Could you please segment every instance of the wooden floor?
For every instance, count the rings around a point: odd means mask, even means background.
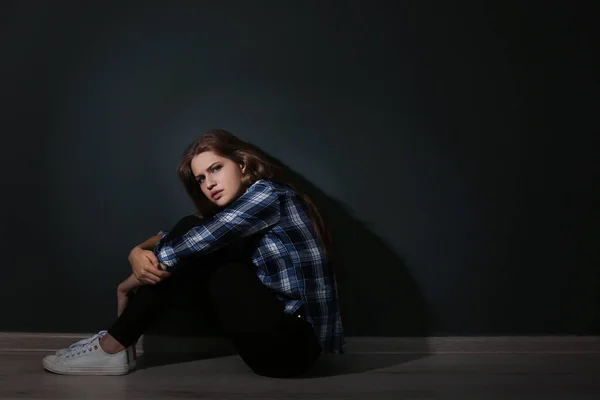
[[[556,399],[574,400],[583,399],[600,400],[600,354],[538,355],[453,355],[411,356],[396,354],[349,354],[325,361],[316,367],[310,377],[299,379],[272,379],[254,375],[236,355],[200,360],[147,358],[141,368],[125,376],[115,377],[77,377],[57,375],[44,371],[41,364],[42,352],[1,352],[0,357],[0,399],[26,398],[53,399],[122,399],[126,398],[159,399],[199,398],[206,399],[395,399],[475,399],[479,400]]]

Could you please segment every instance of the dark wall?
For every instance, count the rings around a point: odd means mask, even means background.
[[[349,335],[587,334],[599,331],[599,188],[597,96],[586,10],[528,3],[513,6],[506,2],[437,2],[341,2],[165,2],[162,7],[145,2],[138,7],[126,2],[22,2],[3,6],[1,81],[2,181],[0,240],[3,257],[0,294],[3,306],[0,331],[91,332],[108,326],[116,312],[115,288],[130,272],[126,257],[132,247],[193,210],[174,169],[185,146],[209,128],[226,128],[285,163],[322,207],[335,233],[343,317]]]

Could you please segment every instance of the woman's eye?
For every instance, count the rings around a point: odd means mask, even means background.
[[[217,167],[213,167],[215,168],[213,169],[215,172],[221,169],[221,166],[215,166]]]

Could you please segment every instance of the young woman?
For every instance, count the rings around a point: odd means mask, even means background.
[[[335,277],[328,259],[329,236],[321,215],[308,196],[301,193],[287,180],[279,166],[271,161],[258,149],[223,130],[213,130],[203,135],[185,150],[178,167],[179,176],[197,209],[197,213],[183,218],[168,232],[161,232],[133,249],[128,257],[134,273],[118,287],[118,318],[112,327],[44,358],[42,365],[51,372],[75,375],[123,375],[134,367],[130,356],[137,339],[179,298],[192,292],[200,298],[198,308],[209,308],[243,360],[257,374],[274,377],[290,377],[309,371],[321,353],[343,353],[345,348]]]

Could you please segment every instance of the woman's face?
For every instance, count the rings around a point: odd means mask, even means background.
[[[203,192],[208,199],[219,207],[225,207],[243,194],[244,190],[241,179],[246,166],[239,165],[227,158],[222,157],[211,151],[207,151],[197,155],[192,159],[191,166],[192,171]]]

